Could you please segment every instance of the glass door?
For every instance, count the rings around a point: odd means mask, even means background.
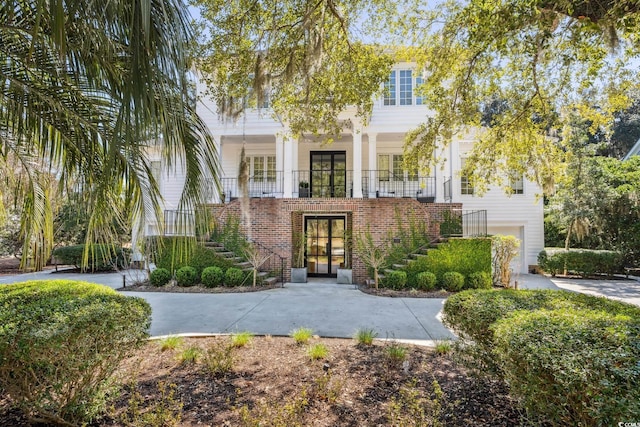
[[[305,217],[305,230],[307,238],[306,246],[308,274],[312,276],[320,276],[337,277],[337,269],[344,265],[345,257],[345,244],[344,240],[345,232],[345,217]]]
[[[346,197],[346,152],[311,152],[311,197]]]

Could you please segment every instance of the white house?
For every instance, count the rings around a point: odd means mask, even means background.
[[[544,247],[543,210],[539,186],[524,179],[513,183],[514,194],[508,195],[500,188],[492,188],[482,197],[478,197],[466,179],[459,174],[466,153],[473,147],[473,136],[460,137],[440,153],[445,163],[424,176],[402,170],[403,141],[406,133],[424,121],[429,112],[413,91],[422,78],[409,63],[399,63],[391,70],[388,94],[376,101],[370,120],[365,125],[350,110],[343,113],[345,129],[341,139],[328,144],[321,138],[292,138],[286,126],[272,118],[269,108],[245,111],[246,116],[233,123],[223,123],[219,120],[214,101],[202,101],[197,110],[208,125],[219,147],[223,200],[212,194],[212,209],[216,212],[232,213],[239,203],[238,174],[241,150],[244,144],[250,168],[249,195],[251,199],[251,218],[252,238],[275,251],[289,262],[292,258],[292,240],[298,232],[307,236],[306,259],[311,274],[335,275],[337,267],[345,261],[344,234],[367,226],[380,233],[395,224],[394,213],[399,209],[405,214],[412,214],[431,222],[442,219],[450,209],[463,221],[464,234],[511,234],[521,240],[520,254],[513,264],[515,272],[527,273],[529,266],[537,264],[537,255]],[[169,172],[161,163],[157,153],[154,163],[165,203],[167,228],[176,208],[184,178],[179,166]],[[354,276],[358,281],[365,273],[365,268],[354,259]],[[146,226],[146,234],[157,234],[158,227],[150,220]],[[429,224],[433,233],[438,234],[437,226]]]

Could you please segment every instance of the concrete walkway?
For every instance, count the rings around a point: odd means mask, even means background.
[[[425,341],[430,342],[454,337],[438,319],[445,299],[397,298],[377,297],[363,293],[350,285],[339,285],[330,280],[312,279],[308,284],[286,284],[284,288],[251,293],[233,294],[197,294],[134,292],[126,292],[126,295],[142,297],[150,303],[153,311],[150,334],[154,336],[184,333],[229,333],[246,330],[258,334],[285,335],[299,327],[313,328],[315,334],[327,337],[352,337],[356,330],[365,328],[377,331],[379,338]],[[640,305],[640,283],[635,280],[601,280],[551,279],[540,275],[520,275],[515,277],[521,289],[561,289],[607,296]],[[123,281],[129,285],[144,278],[144,272],[133,270],[122,273],[87,274],[43,272],[0,277],[0,284],[29,280],[72,279],[104,284],[116,289],[122,287]]]

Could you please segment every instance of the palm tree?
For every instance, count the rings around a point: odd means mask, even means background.
[[[195,113],[195,100],[186,52],[192,36],[187,9],[180,0],[4,0],[0,5],[0,176],[20,176],[17,187],[24,217],[22,226],[26,248],[40,266],[49,253],[53,234],[51,207],[47,197],[48,179],[53,173],[60,185],[59,190],[71,189],[85,193],[89,219],[87,241],[109,242],[116,220],[142,224],[138,219],[160,214],[159,191],[145,154],[152,146],[161,151],[169,166],[183,160],[187,177],[179,209],[192,210],[206,197],[202,181],[212,177],[217,188],[218,165],[214,142],[205,125]],[[7,187],[0,187],[0,201],[6,195]]]

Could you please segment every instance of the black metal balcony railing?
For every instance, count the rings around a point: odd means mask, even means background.
[[[390,171],[384,170],[363,170],[361,176],[362,193],[364,198],[374,197],[379,198],[413,198],[425,202],[434,202],[436,197],[436,177],[407,174],[397,175]],[[292,172],[292,197],[297,198],[352,198],[354,193],[354,170],[299,170]],[[284,172],[278,171],[268,176],[250,177],[248,185],[248,195],[253,198],[280,197],[284,196]],[[241,196],[237,178],[221,178],[221,183],[225,203]]]
[[[398,174],[385,170],[369,170],[363,172],[363,193],[375,193],[375,197],[414,198],[432,202],[435,201],[436,193],[436,182],[435,177],[406,173]]]
[[[440,236],[445,237],[475,237],[487,235],[487,210],[472,210],[452,209],[444,212],[440,222]]]

